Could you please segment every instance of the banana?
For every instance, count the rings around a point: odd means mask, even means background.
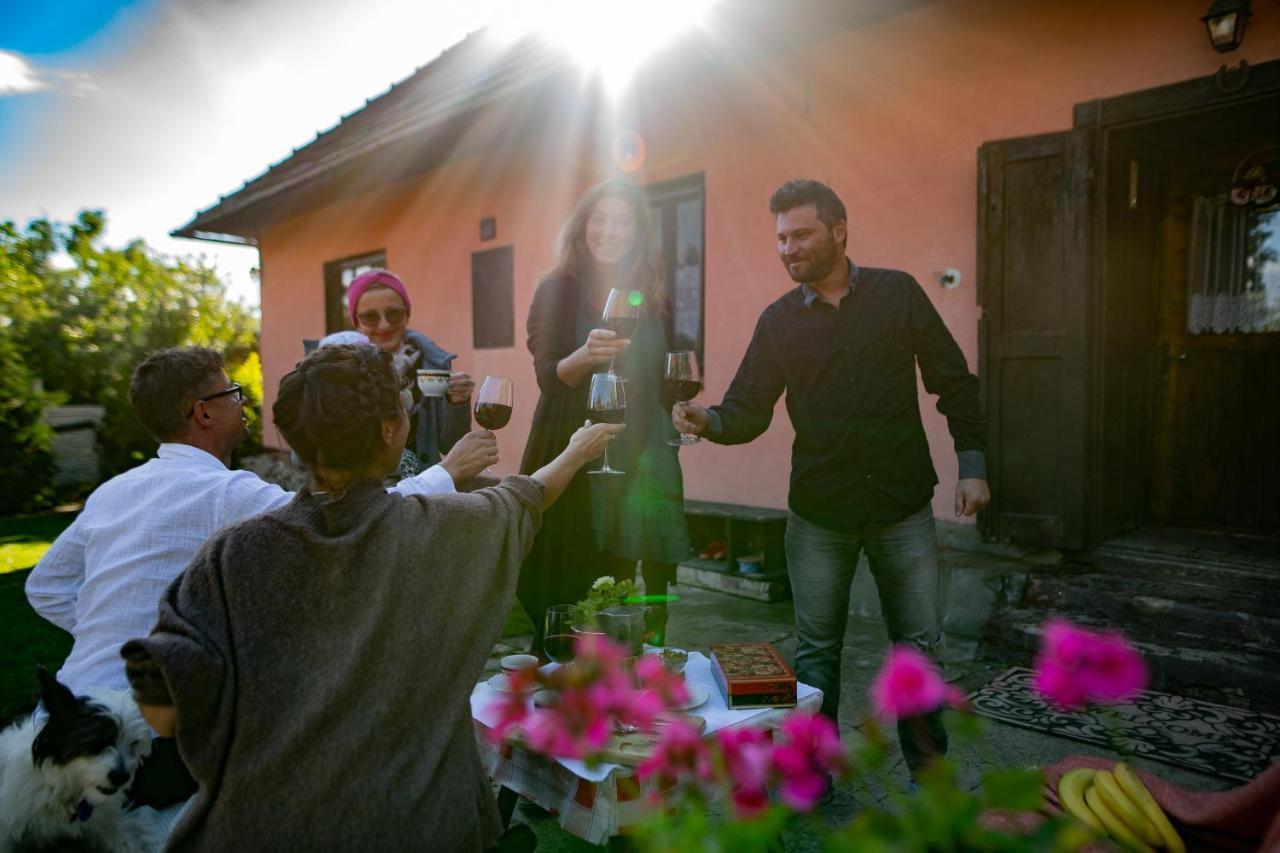
[[[1186,846],[1157,802],[1131,767],[1124,763],[1118,763],[1111,773],[1123,791],[1142,809],[1143,813],[1159,832],[1164,847],[1173,853],[1186,853]]]
[[[1101,799],[1098,788],[1096,784],[1090,786],[1085,792],[1085,802],[1103,824],[1112,837],[1116,839],[1121,845],[1131,850],[1141,853],[1149,853],[1153,849],[1132,833],[1120,818],[1113,813]]]
[[[1061,777],[1058,786],[1058,796],[1060,804],[1066,812],[1099,834],[1105,834],[1106,829],[1086,804],[1084,798],[1085,791],[1091,784],[1095,772],[1093,768],[1082,767],[1069,771]]]
[[[1100,770],[1094,774],[1093,782],[1102,800],[1112,813],[1118,816],[1130,830],[1147,844],[1154,845],[1161,843],[1161,837],[1155,826],[1145,817],[1141,808],[1123,791],[1110,771]]]

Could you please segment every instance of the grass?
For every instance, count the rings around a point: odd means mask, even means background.
[[[0,519],[0,625],[4,626],[4,641],[0,646],[0,727],[32,710],[35,706],[36,692],[35,666],[39,663],[56,672],[70,651],[73,640],[70,635],[46,621],[32,610],[26,599],[24,586],[31,569],[48,548],[59,533],[74,520],[74,512],[55,512],[38,515]],[[533,634],[533,626],[523,609],[516,603],[502,632],[503,638]]]
[[[34,709],[36,693],[35,666],[40,663],[55,672],[71,649],[72,639],[66,632],[50,624],[32,610],[26,599],[24,585],[31,568],[45,552],[59,533],[74,520],[75,512],[55,512],[38,515],[0,519],[0,624],[5,626],[5,640],[0,646],[0,726]]]

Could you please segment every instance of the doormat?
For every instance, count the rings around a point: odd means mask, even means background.
[[[1114,737],[1133,755],[1228,779],[1248,782],[1268,767],[1273,760],[1280,759],[1280,717],[1154,691],[1143,691],[1134,702],[1109,707],[1110,714],[1091,709],[1078,713],[1061,713],[1049,707],[1032,691],[1032,670],[1015,666],[969,696],[976,713],[1008,724],[1111,749]]]

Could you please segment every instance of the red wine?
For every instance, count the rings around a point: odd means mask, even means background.
[[[619,338],[630,339],[633,335],[639,318],[632,316],[612,316],[605,319],[605,327],[610,330],[616,333]]]
[[[605,409],[593,408],[588,410],[588,416],[593,423],[597,423],[620,424],[624,422],[625,416],[625,406],[621,407]]]
[[[477,403],[475,410],[475,417],[478,424],[485,429],[497,430],[503,427],[509,422],[512,411],[512,406],[495,403]]]
[[[669,410],[676,402],[686,402],[693,399],[702,389],[702,383],[696,380],[684,379],[668,379],[664,380],[662,394],[664,406]]]
[[[544,650],[548,658],[557,663],[564,664],[573,660],[575,643],[577,638],[573,635],[557,634],[546,636],[544,640]]]

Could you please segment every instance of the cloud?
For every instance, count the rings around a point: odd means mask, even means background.
[[[21,94],[38,91],[47,88],[47,83],[40,79],[34,68],[24,59],[17,54],[0,50],[0,96],[5,96]]]

